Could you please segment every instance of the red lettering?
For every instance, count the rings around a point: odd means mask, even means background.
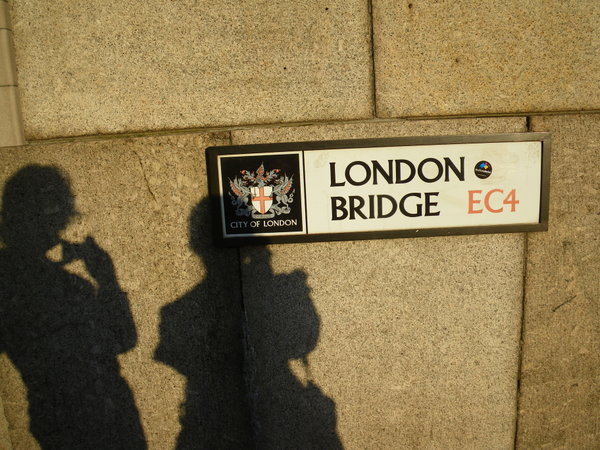
[[[468,193],[468,214],[477,214],[482,213],[484,209],[475,209],[476,206],[481,204],[482,200],[481,199],[482,190],[470,190]],[[491,198],[493,194],[504,194],[503,189],[492,189],[486,193],[483,199],[483,205],[485,210],[491,213],[501,213],[504,211],[504,207],[494,208],[491,203]],[[510,212],[516,212],[516,205],[520,203],[516,198],[516,189],[512,189],[507,196],[503,199],[502,204],[510,206]]]
[[[490,191],[485,195],[484,202],[485,208],[492,213],[499,213],[503,212],[503,207],[502,207],[498,209],[494,209],[490,204],[490,199],[491,195],[497,192],[501,194],[503,193],[503,190],[499,189],[494,189]]]
[[[476,200],[474,197],[475,194],[480,194],[483,192],[480,190],[470,190],[469,192],[468,190],[469,198],[469,205],[468,214],[473,214],[482,213],[484,209],[475,210],[473,205],[481,203],[481,200]]]
[[[520,203],[516,198],[516,189],[512,189],[507,197],[504,199],[503,203],[511,206],[511,212],[515,212],[516,208],[516,205]]]

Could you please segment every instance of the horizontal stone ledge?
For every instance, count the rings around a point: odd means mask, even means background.
[[[141,130],[134,132],[97,134],[31,139],[26,139],[27,145],[34,145],[58,142],[89,141],[133,138],[150,136],[163,136],[202,133],[225,133],[238,131],[280,128],[293,128],[315,126],[390,124],[401,122],[433,121],[438,120],[466,120],[473,119],[518,118],[538,116],[587,115],[600,114],[600,110],[571,110],[569,111],[523,112],[507,113],[495,113],[475,115],[422,116],[406,117],[324,121],[284,122],[265,124],[239,124],[228,126],[201,127],[157,130]]]

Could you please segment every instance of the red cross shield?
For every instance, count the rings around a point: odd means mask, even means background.
[[[251,200],[253,207],[261,213],[259,214],[264,214],[269,210],[272,205],[273,201],[272,196],[272,186],[264,186],[260,187],[254,186],[256,187],[251,187]]]

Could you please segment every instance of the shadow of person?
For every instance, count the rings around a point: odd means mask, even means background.
[[[155,353],[155,359],[173,368],[187,378],[185,397],[180,418],[181,430],[177,442],[177,449],[242,449],[253,448],[249,415],[244,387],[243,368],[242,312],[238,278],[239,264],[234,250],[215,249],[210,242],[208,203],[205,199],[192,210],[189,223],[191,248],[202,260],[206,269],[206,274],[200,283],[182,297],[162,308],[160,318],[160,341]]]
[[[309,355],[317,347],[320,331],[320,318],[313,304],[305,272],[297,270],[290,273],[274,274],[271,265],[271,254],[267,247],[253,247],[247,251],[248,256],[244,261],[244,272],[249,275],[243,278],[245,286],[251,286],[252,293],[245,300],[247,307],[249,345],[252,349],[253,409],[254,421],[257,425],[256,442],[258,449],[339,449],[344,448],[336,432],[337,421],[334,401],[324,394],[313,379],[309,363]]]
[[[119,365],[116,356],[133,348],[136,343],[136,333],[126,295],[119,287],[110,257],[89,237],[82,243],[67,243],[58,236],[75,214],[74,201],[67,178],[56,167],[31,165],[21,169],[9,179],[4,188],[2,199],[0,233],[4,246],[0,252],[0,352],[5,352],[19,372],[27,388],[31,432],[43,449],[146,449],[145,440],[132,394],[124,379],[119,374]],[[75,259],[81,259],[97,286],[65,270],[64,265]],[[47,252],[58,244],[62,247],[63,261],[55,262],[46,257]]]

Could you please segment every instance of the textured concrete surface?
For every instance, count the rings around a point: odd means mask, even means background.
[[[520,335],[524,238],[523,234],[277,245],[242,249],[243,293],[247,320],[254,417],[259,448],[402,448],[512,448],[514,442],[519,344]],[[402,122],[378,124],[242,130],[231,133],[234,144],[303,140],[418,135],[484,133],[524,131],[524,119],[492,119]]]
[[[360,118],[369,117],[372,111],[370,26],[367,2],[360,0],[333,0],[236,2],[197,0],[119,2],[58,1],[50,3],[38,0],[26,2],[11,1],[19,79],[22,92],[25,129],[28,138],[206,126],[229,124]]]
[[[14,58],[13,44],[12,31],[8,29],[2,29],[0,23],[0,86],[17,86],[17,77],[16,66]]]
[[[24,142],[23,130],[21,120],[19,97],[19,92],[17,86],[5,86],[0,88],[0,147],[20,145]]]
[[[23,143],[24,139],[20,111],[19,95],[17,85],[17,79],[16,64],[14,55],[14,51],[12,27],[9,15],[9,6],[7,2],[0,0],[0,147],[19,145]]]
[[[9,9],[10,9],[7,1],[5,0],[0,0],[0,29],[12,29],[10,22]]]
[[[47,143],[0,150],[0,185],[4,195],[2,208],[29,220],[5,236],[5,248],[0,250],[0,379],[0,391],[15,448],[38,448],[32,432],[40,437],[51,420],[62,420],[59,432],[50,435],[74,440],[106,437],[113,446],[120,436],[131,434],[128,448],[135,448],[136,437],[127,425],[108,430],[98,426],[85,430],[86,406],[95,406],[98,424],[111,420],[115,407],[125,405],[133,418],[138,413],[149,448],[166,449],[194,441],[210,448],[246,448],[250,432],[242,379],[241,309],[236,250],[215,250],[208,244],[210,216],[201,200],[207,194],[203,150],[207,146],[229,143],[228,134],[201,134],[158,137]],[[61,213],[73,200],[77,213],[60,235],[65,242],[50,250],[43,269],[55,271],[57,275],[47,280],[39,270],[28,270],[28,261],[7,266],[15,241],[27,247],[45,237],[55,213]],[[97,248],[95,259],[87,235],[110,256],[119,290],[101,290],[110,280],[110,264],[105,271],[92,270],[104,260]],[[49,165],[58,166],[74,196],[58,196],[62,203],[33,208],[33,197],[45,205],[61,192]],[[104,330],[130,315],[132,321],[114,336],[128,342],[115,349]],[[78,298],[97,304],[89,283],[98,287],[97,295],[108,298],[106,306],[88,310]],[[22,316],[13,312],[39,295],[47,300],[32,305]],[[73,373],[72,368],[87,360],[97,373]],[[32,229],[40,231],[28,241],[14,239]],[[19,349],[32,333],[37,336],[36,344]],[[18,175],[22,180],[6,194],[7,179],[15,186]],[[18,328],[18,320],[32,320],[27,327]],[[114,322],[110,323],[99,315],[112,313]],[[51,409],[43,409],[45,401],[58,403]],[[8,272],[14,273],[12,282],[4,286]],[[119,384],[120,397],[110,390]],[[6,290],[18,291],[7,299]],[[57,388],[56,400],[48,391]],[[120,311],[113,307],[120,298]],[[7,214],[2,223],[11,223]],[[82,309],[85,315],[71,313]],[[69,403],[64,398],[80,399]]]
[[[600,297],[600,201],[600,173],[598,169],[598,156],[600,152],[600,115],[578,115],[534,118],[532,124],[534,131],[551,131],[553,142],[550,213],[550,227],[547,233],[529,235],[524,330],[524,348],[521,377],[518,448],[574,448],[587,449],[598,448],[600,439],[600,311],[598,301]]]
[[[474,2],[466,0],[447,0],[434,2],[373,0],[377,108],[380,117],[418,116],[596,109],[600,108],[600,34],[600,3],[595,0]]]
[[[9,433],[8,426],[4,412],[4,408],[2,398],[0,395],[0,448],[8,450],[12,450],[12,445]]]

